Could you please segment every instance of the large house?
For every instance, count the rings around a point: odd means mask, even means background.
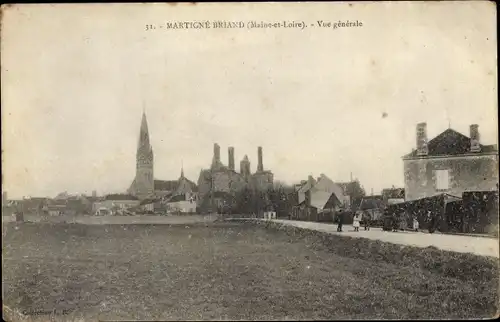
[[[498,150],[496,145],[484,145],[480,143],[480,137],[478,125],[470,125],[470,136],[468,137],[450,128],[446,130],[431,140],[427,141],[427,128],[426,123],[418,123],[416,131],[416,149],[403,157],[404,166],[405,194],[405,200],[410,201],[446,193],[460,198],[465,191],[492,191],[497,189],[498,179]]]
[[[297,187],[297,198],[298,204],[292,208],[292,218],[297,219],[316,221],[320,221],[324,217],[331,220],[333,214],[340,208],[347,208],[349,204],[349,197],[345,195],[341,187],[325,175],[323,174],[316,180],[311,176],[309,176],[308,180],[302,182],[300,186]]]

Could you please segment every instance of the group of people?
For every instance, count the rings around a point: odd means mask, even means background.
[[[385,221],[384,226],[390,229],[383,228],[386,230],[397,231],[400,230],[410,230],[419,231],[419,222],[416,216],[412,216],[412,221],[406,212],[400,212],[402,213],[385,214]],[[370,213],[366,212],[362,213],[358,212],[353,215],[353,223],[354,231],[358,232],[363,223],[365,231],[370,229],[370,224],[372,219]],[[343,226],[347,215],[344,210],[340,210],[336,215],[337,227],[337,232],[342,232]],[[433,227],[435,219],[429,212],[426,219],[429,223],[429,227]],[[412,227],[410,228],[408,224],[411,220]],[[430,230],[431,234],[433,232],[432,228]]]
[[[404,210],[400,212],[392,213],[393,214],[386,213],[385,216],[386,223],[383,223],[387,230],[397,231],[400,230],[412,230],[418,232],[420,228],[420,226],[417,214],[408,215]],[[428,210],[423,217],[419,217],[425,222],[425,226],[427,226],[430,234],[438,229],[439,223],[438,217],[429,210]],[[412,228],[408,227],[408,223],[412,222]]]
[[[390,224],[385,224],[386,227],[389,226],[393,232],[400,230],[404,231],[409,230],[408,224],[410,221],[410,216],[405,212],[402,212],[398,213],[386,214],[385,220],[390,220]],[[412,221],[411,219],[412,225],[412,230],[418,231],[419,227],[418,221],[416,217],[413,217]]]
[[[361,225],[362,220],[364,225],[364,230],[369,230],[370,228],[371,215],[368,213],[359,214],[361,213],[355,213],[353,217],[353,226],[355,231],[359,231]],[[336,219],[337,217],[337,225],[338,223],[337,230],[338,232],[342,232],[342,227],[345,219],[346,213],[342,210],[340,210],[337,214]]]

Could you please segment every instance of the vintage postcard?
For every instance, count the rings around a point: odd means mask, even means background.
[[[2,226],[2,294],[5,321],[72,321],[458,319],[498,317],[499,306],[497,32],[495,2],[486,1],[449,1],[389,2],[22,4],[1,6]]]

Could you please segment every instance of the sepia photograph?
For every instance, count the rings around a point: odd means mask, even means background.
[[[497,26],[496,3],[489,1],[362,1],[356,2],[321,2],[6,4],[1,7],[2,269],[2,309],[4,321],[194,321],[495,319],[500,312]]]

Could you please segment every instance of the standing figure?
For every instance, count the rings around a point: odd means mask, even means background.
[[[419,227],[419,223],[416,216],[414,214],[413,219],[413,228],[415,232],[418,232]]]
[[[435,219],[431,211],[428,211],[427,215],[428,227],[429,233],[433,233],[435,230]]]
[[[355,231],[358,232],[359,230],[361,218],[361,214],[359,213],[355,213],[353,219],[353,226]]]
[[[338,224],[337,231],[338,232],[342,232],[343,218],[344,216],[343,211],[344,210],[340,209],[337,215]]]
[[[382,220],[383,218],[383,230],[386,231],[391,231],[392,229],[392,223],[393,219],[387,208],[385,209],[384,210]]]
[[[399,229],[403,231],[405,231],[407,228],[408,223],[406,222],[408,221],[406,212],[402,211],[400,214]]]
[[[371,214],[367,211],[365,211],[364,214],[364,229],[365,231],[370,229]]]
[[[397,232],[399,227],[399,215],[395,210],[392,215],[392,230],[393,232]]]

